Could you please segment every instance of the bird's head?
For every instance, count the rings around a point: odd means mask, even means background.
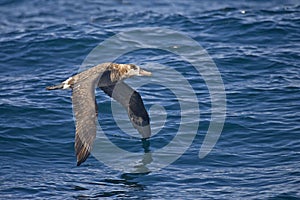
[[[133,64],[125,64],[124,68],[126,68],[126,71],[124,75],[126,79],[127,78],[134,76],[150,76],[153,74],[150,72],[142,69],[138,66]]]
[[[113,70],[114,72],[110,75],[112,75],[111,79],[113,80],[111,81],[117,81],[121,80],[135,76],[150,76],[153,74],[150,72],[142,69],[138,66],[133,64],[119,64],[115,65]]]

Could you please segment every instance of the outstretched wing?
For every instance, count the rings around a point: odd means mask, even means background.
[[[95,75],[77,83],[73,87],[72,99],[73,107],[73,112],[75,117],[76,123],[75,147],[77,159],[77,166],[78,166],[87,159],[91,151],[94,140],[95,140],[97,127],[97,116],[95,100],[95,88],[97,81],[98,77],[95,73]]]
[[[151,135],[150,123],[150,119],[148,114],[146,110],[142,99],[139,93],[122,81],[119,82],[110,84],[105,86],[98,84],[99,88],[101,89],[108,95],[117,101],[127,110],[128,116],[133,125],[138,131],[142,136],[142,138],[149,138]]]

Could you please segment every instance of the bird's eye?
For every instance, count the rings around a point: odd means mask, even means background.
[[[133,65],[135,64],[130,64],[131,69],[136,70],[137,70],[137,66]]]

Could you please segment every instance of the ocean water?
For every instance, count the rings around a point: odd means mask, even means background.
[[[300,199],[300,193],[300,57],[300,1],[200,1],[192,0],[179,3],[168,1],[137,2],[133,1],[55,1],[38,0],[26,1],[4,0],[0,2],[0,154],[0,199],[208,199]],[[138,64],[153,72],[152,78],[138,77],[125,81],[139,91],[150,114],[153,135],[150,139],[150,151],[154,153],[165,147],[175,138],[180,126],[184,126],[187,135],[196,124],[196,133],[187,149],[179,145],[170,152],[166,152],[166,157],[171,157],[174,152],[178,154],[178,159],[161,168],[138,173],[129,173],[106,164],[95,156],[90,156],[85,163],[77,168],[74,150],[75,125],[72,112],[71,91],[46,92],[45,87],[62,81],[81,70],[81,66],[93,49],[116,34],[123,34],[133,30],[146,32],[151,38],[142,42],[139,34],[125,41],[141,49],[123,54],[114,61]],[[212,121],[212,96],[204,74],[199,75],[191,63],[172,53],[146,45],[150,42],[163,45],[164,40],[154,40],[158,33],[171,41],[175,50],[190,45],[184,41],[173,39],[167,29],[192,39],[205,49],[219,71],[226,95],[226,115],[221,134],[211,152],[203,158],[199,159],[199,151]],[[143,153],[142,142],[132,135],[122,129],[122,124],[128,124],[126,112],[98,90],[99,123],[111,141],[125,151]],[[190,84],[195,96],[178,97],[175,91],[185,91]],[[109,61],[107,54],[115,53],[107,46],[97,60]],[[126,163],[133,164],[125,154],[116,161],[119,166]],[[186,82],[167,77],[172,72],[180,74]],[[179,102],[183,100],[199,106],[186,109]],[[117,43],[114,50],[126,50],[128,46]],[[112,118],[112,104],[119,112]],[[188,56],[193,56],[193,48],[187,48]],[[198,108],[200,112],[199,118],[193,114]],[[153,157],[152,163],[159,161]],[[116,155],[111,151],[112,159]]]

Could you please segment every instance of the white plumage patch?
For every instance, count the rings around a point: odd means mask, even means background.
[[[69,78],[63,82],[63,89],[69,89],[71,87],[72,77]]]

